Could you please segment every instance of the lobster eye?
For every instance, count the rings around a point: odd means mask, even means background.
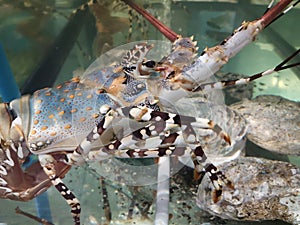
[[[156,62],[152,60],[148,60],[148,61],[142,63],[142,65],[143,65],[149,68],[154,68],[156,64]]]

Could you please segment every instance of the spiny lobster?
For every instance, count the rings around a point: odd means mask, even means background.
[[[199,179],[203,174],[207,173],[215,188],[213,198],[216,202],[221,196],[223,187],[227,186],[231,188],[234,186],[218,168],[208,160],[199,142],[194,128],[209,130],[217,135],[227,143],[231,145],[231,139],[219,126],[209,119],[186,116],[177,114],[172,107],[173,103],[191,93],[205,90],[222,88],[231,85],[243,84],[277,71],[299,65],[299,62],[285,66],[292,58],[299,54],[299,49],[275,68],[239,80],[213,83],[203,83],[216,72],[244,47],[255,39],[256,35],[278,17],[291,1],[282,0],[259,19],[251,22],[245,22],[219,45],[204,50],[200,57],[196,58],[197,49],[196,44],[191,38],[184,38],[170,31],[167,35],[173,42],[171,53],[157,62],[153,60],[145,60],[147,53],[154,47],[150,44],[142,43],[136,45],[124,55],[120,63],[102,68],[94,68],[88,71],[83,78],[74,78],[55,88],[48,88],[36,91],[32,96],[26,96],[8,103],[1,103],[0,108],[1,113],[0,142],[0,197],[9,199],[25,201],[33,198],[54,185],[70,205],[75,225],[80,225],[80,202],[61,180],[73,165],[80,165],[87,161],[98,161],[111,156],[122,158],[154,158],[166,156],[181,156],[190,155],[195,166],[195,177]],[[34,154],[38,155],[39,161],[25,170],[21,167],[26,160],[28,156]],[[123,119],[127,119],[131,124],[124,127],[114,126]]]

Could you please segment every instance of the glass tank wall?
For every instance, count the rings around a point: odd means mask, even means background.
[[[98,4],[92,6],[87,10],[77,10],[85,1],[76,0],[72,1],[52,0],[43,1],[33,0],[16,1],[0,0],[0,42],[3,46],[14,75],[22,94],[29,94],[37,89],[54,86],[76,76],[81,76],[87,67],[101,55],[113,48],[130,42],[144,40],[163,40],[168,42],[153,26],[123,3],[118,1],[98,0]],[[64,179],[65,184],[73,191],[80,201],[82,210],[82,224],[154,224],[156,184],[141,187],[125,185],[105,179],[101,173],[105,167],[116,166],[116,162],[105,161],[102,166],[94,162],[91,166],[73,167]],[[200,54],[204,48],[215,46],[230,35],[244,21],[250,21],[261,17],[270,1],[239,0],[205,1],[146,1],[138,0],[137,3],[182,36],[193,36],[197,40]],[[216,79],[232,78],[251,75],[274,67],[300,47],[300,30],[297,23],[300,19],[300,8],[297,6],[261,33],[255,42],[245,48],[216,74]],[[185,166],[180,173],[175,173],[171,183],[171,202],[169,212],[169,224],[246,224],[276,224],[289,224],[283,221],[245,222],[221,219],[201,210],[196,204],[197,185],[192,182],[193,170]],[[239,101],[244,97],[253,98],[260,95],[276,95],[295,102],[300,102],[300,66],[259,79],[246,91],[232,90],[224,95],[226,104]],[[36,208],[45,206],[37,206],[35,200],[22,202],[0,199],[0,225],[31,224],[38,223],[29,218],[15,213],[15,209],[18,205],[22,210],[37,215]],[[51,214],[53,224],[72,224],[72,218],[69,207],[55,188],[51,187],[47,192],[50,208],[45,207]],[[247,141],[247,154],[288,161],[300,165],[297,157],[269,152]],[[106,187],[113,221],[108,223],[108,215],[105,210],[103,196]],[[154,164],[153,160],[143,160],[133,159],[121,163],[137,165]],[[127,170],[106,172],[126,174]],[[162,49],[161,55],[168,55],[168,50]],[[299,127],[299,121],[294,125]],[[299,56],[295,59],[299,62]]]

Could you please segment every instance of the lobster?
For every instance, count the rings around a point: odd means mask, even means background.
[[[221,198],[223,186],[234,188],[234,184],[210,161],[204,152],[198,139],[195,129],[201,129],[213,133],[227,144],[231,146],[231,138],[220,126],[213,121],[205,118],[197,118],[178,114],[172,106],[177,101],[187,96],[191,93],[212,89],[221,89],[227,86],[247,83],[266,75],[299,65],[299,62],[286,65],[293,57],[299,54],[299,50],[272,69],[244,78],[232,81],[224,81],[213,83],[204,82],[216,72],[244,47],[253,41],[259,32],[278,18],[291,1],[283,0],[271,8],[260,19],[250,22],[245,22],[219,45],[204,50],[200,56],[196,57],[197,50],[196,43],[192,38],[182,37],[172,32],[166,32],[169,39],[173,41],[171,52],[159,61],[144,59],[154,46],[145,42],[137,44],[123,56],[121,62],[100,68],[96,66],[89,68],[83,77],[76,77],[54,88],[47,88],[37,91],[31,96],[27,95],[8,103],[1,103],[0,156],[0,197],[14,200],[25,201],[29,200],[46,190],[52,185],[60,192],[70,206],[75,225],[80,225],[80,202],[64,183],[62,179],[73,165],[79,166],[86,162],[100,161],[108,157],[127,158],[157,158],[167,156],[183,156],[190,155],[195,167],[195,178],[200,179],[204,174],[208,175],[215,189],[212,198],[216,202]],[[31,165],[25,171],[22,167],[30,155],[37,155],[39,161]]]

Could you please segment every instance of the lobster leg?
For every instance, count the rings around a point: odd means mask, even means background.
[[[192,156],[197,163],[202,165],[206,173],[208,173],[215,187],[218,194],[216,200],[222,192],[222,184],[231,185],[225,177],[213,164],[209,163],[203,150],[197,141],[197,138],[192,126],[200,127],[212,130],[222,136],[230,144],[230,139],[228,135],[223,132],[221,128],[209,120],[185,116],[181,116],[177,114],[163,112],[154,110],[145,106],[124,107],[115,111],[105,104],[100,109],[100,113],[104,116],[92,131],[80,144],[72,153],[67,154],[68,163],[75,164],[81,163],[85,156],[90,160],[100,160],[107,156],[114,155],[122,158],[145,157],[149,157],[153,158],[170,155],[176,153],[175,155],[185,155],[186,143],[192,151]],[[149,127],[143,128],[126,137],[122,136],[119,140],[113,128],[108,138],[109,144],[96,151],[91,151],[93,142],[99,140],[106,130],[112,126],[113,119],[120,116],[131,119],[138,122],[154,122]],[[62,184],[60,180],[56,180],[55,173],[51,170],[47,172],[47,163],[42,163],[43,167],[54,184]],[[144,143],[137,142],[138,144],[143,145],[145,149],[131,148],[129,143],[134,140],[140,141],[146,139]],[[154,148],[149,147],[146,141],[150,140],[150,145],[154,137],[158,137],[157,141]],[[196,172],[199,173],[199,169],[196,165]],[[174,131],[177,127],[178,133]]]
[[[121,140],[117,140],[117,135],[114,129],[109,129],[113,132],[110,133],[108,138],[111,142],[107,147],[110,149],[122,149],[125,145],[121,142],[123,138],[126,142],[138,140],[138,141],[157,136],[164,135],[165,132],[176,127],[181,127],[182,124],[191,124],[198,128],[210,129],[230,144],[230,138],[219,126],[214,124],[211,120],[200,118],[196,118],[185,116],[181,116],[177,114],[167,113],[158,111],[145,107],[124,107],[118,110],[118,112],[112,109],[109,106],[105,105],[100,108],[100,112],[104,117],[72,153],[66,153],[67,164],[80,164],[84,162],[84,157],[88,155],[92,147],[92,143],[100,139],[104,132],[109,128],[111,128],[111,123],[114,118],[121,116],[125,118],[130,118],[139,122],[155,122],[150,125],[133,132],[131,136],[122,136]],[[109,154],[105,154],[101,156],[104,157]]]
[[[103,147],[97,151],[92,151],[88,156],[89,159],[94,161],[101,160],[104,156],[111,155],[122,158],[141,158],[148,157],[153,158],[172,155],[182,156],[186,154],[186,150],[190,149],[195,166],[195,174],[200,174],[203,167],[204,172],[209,174],[211,180],[216,189],[216,195],[213,201],[217,201],[221,194],[223,184],[232,187],[232,184],[226,178],[212,163],[208,162],[207,158],[197,139],[196,135],[192,126],[193,118],[184,116],[182,120],[177,114],[166,113],[158,111],[154,111],[146,107],[130,107],[128,108],[122,108],[124,115],[139,121],[154,121],[159,122],[157,127],[153,124],[149,127],[140,129],[130,140],[127,136],[120,140],[111,140],[111,143]],[[144,148],[130,148],[131,141],[135,138],[139,140],[148,139],[150,143],[154,140],[154,136],[159,136],[158,143],[154,144],[162,147],[149,147],[146,141]],[[182,127],[183,129],[173,133],[165,132],[169,124],[177,127]],[[104,127],[98,128],[98,130],[103,130]],[[188,149],[184,143],[188,144],[189,148]],[[103,133],[98,133],[99,136]]]
[[[182,141],[175,142],[180,137],[184,136],[185,141],[192,150],[192,156],[195,166],[195,173],[199,174],[200,170],[199,165],[201,165],[203,169],[209,176],[216,190],[215,195],[213,198],[214,201],[218,201],[219,197],[221,196],[223,183],[224,184],[229,187],[233,187],[232,184],[212,163],[208,162],[207,157],[204,152],[201,146],[197,140],[196,134],[193,128],[193,122],[198,119],[194,118],[185,116],[180,116],[176,114],[167,113],[159,111],[155,111],[146,107],[137,108],[133,106],[130,111],[125,110],[123,109],[124,114],[137,120],[150,121],[159,121],[159,125],[164,122],[179,126],[184,129],[174,133],[164,133],[164,136],[160,145],[170,145],[165,147],[159,147],[155,149],[152,149],[153,153],[157,153],[156,157],[166,156],[171,154],[177,151],[181,154],[184,154],[186,147],[181,147]],[[127,150],[126,153],[131,155],[131,157],[139,156],[143,156],[143,150],[139,149],[138,151],[131,150]],[[151,150],[144,150],[144,155],[147,156]],[[223,137],[230,143],[229,137]]]
[[[74,225],[80,225],[80,215],[81,209],[79,201],[75,196],[63,182],[57,173],[54,164],[55,166],[56,160],[50,155],[39,155],[39,160],[42,167],[44,171],[49,178],[52,183],[65,199],[68,204],[71,208],[71,212],[74,220]]]
[[[162,131],[167,131],[171,129],[176,127],[180,127],[190,125],[199,129],[210,129],[217,134],[228,143],[231,144],[230,137],[223,131],[221,127],[220,127],[211,120],[203,118],[198,118],[160,111],[156,111],[150,108],[144,106],[142,107],[127,107],[121,108],[122,114],[126,117],[132,118],[140,122],[146,122],[150,121],[155,122],[148,127],[147,126],[140,131],[141,135],[142,133],[151,134],[153,137],[155,133],[159,133]],[[148,135],[144,138],[149,138],[150,135]],[[188,140],[190,137],[187,136],[186,139]]]
[[[216,166],[209,162],[206,155],[198,141],[195,141],[188,143],[188,146],[182,146],[182,141],[178,141],[179,138],[183,140],[182,136],[181,131],[170,134],[165,134],[161,142],[161,147],[157,147],[149,148],[147,145],[143,148],[134,148],[136,149],[128,148],[118,149],[123,140],[117,140],[106,146],[97,151],[93,151],[89,154],[88,158],[94,161],[101,160],[104,155],[112,155],[118,158],[154,158],[168,156],[185,156],[189,153],[190,154],[195,166],[195,179],[199,179],[200,175],[207,173],[209,177],[215,188],[215,191],[213,197],[213,201],[216,202],[218,201],[222,193],[222,189],[224,185],[233,188],[233,184],[226,177],[222,172],[218,170]],[[190,126],[184,130],[185,135],[190,136],[195,135],[194,129]],[[151,137],[149,140],[152,141]],[[123,144],[126,145],[126,142]]]

